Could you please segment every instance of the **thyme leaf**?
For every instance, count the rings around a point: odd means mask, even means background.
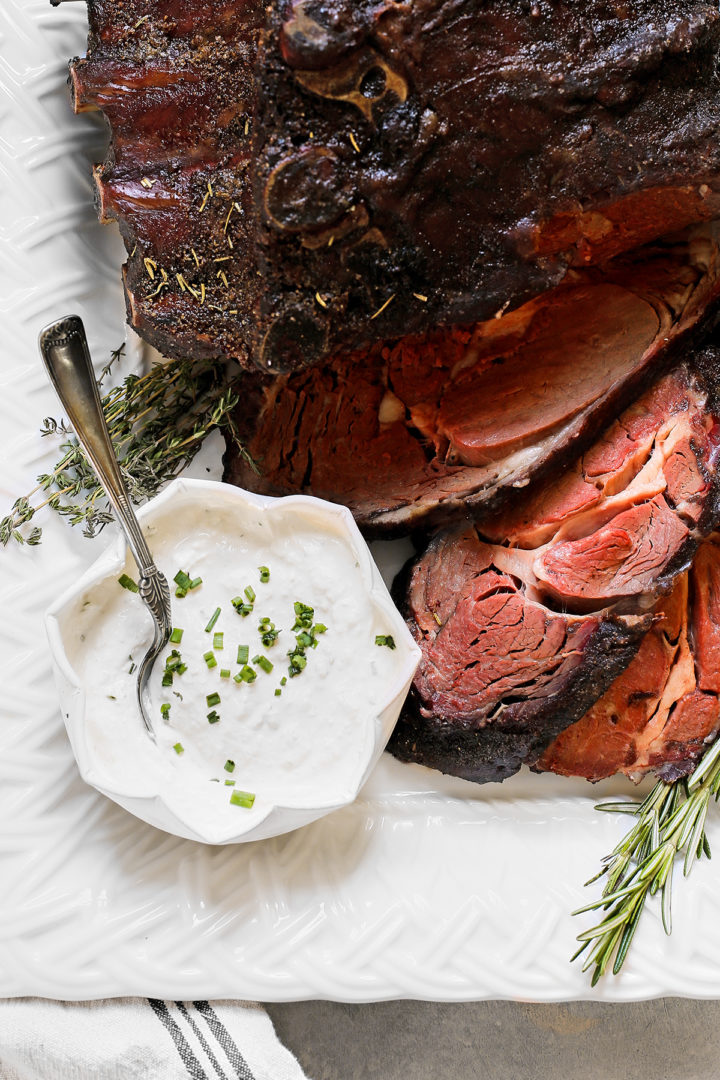
[[[671,896],[673,873],[677,856],[684,853],[683,876],[689,874],[695,862],[703,856],[710,858],[710,847],[705,831],[706,816],[711,798],[720,798],[720,739],[707,750],[692,776],[671,782],[659,781],[642,802],[612,802],[599,805],[596,809],[607,812],[629,814],[635,818],[635,824],[610,854],[603,859],[601,870],[587,885],[606,875],[607,881],[599,899],[575,911],[573,915],[603,908],[605,914],[598,924],[577,936],[581,946],[574,955],[573,960],[588,950],[582,971],[593,968],[592,985],[596,984],[612,963],[612,973],[618,974],[625,960],[648,896],[660,893],[662,921],[666,934],[672,933]]]
[[[178,360],[155,364],[146,375],[131,374],[101,397],[113,444],[133,503],[140,504],[155,495],[161,487],[188,466],[211,431],[221,428],[250,463],[231,415],[239,397],[232,386],[235,365],[212,361]],[[60,438],[58,461],[51,472],[37,476],[37,485],[31,492],[15,501],[8,514],[0,521],[0,545],[5,546],[11,542],[34,545],[40,542],[43,530],[36,524],[30,525],[38,511],[47,506],[76,526],[82,526],[83,535],[93,538],[113,519],[112,511],[96,476],[66,422],[47,417],[42,422],[40,435]],[[101,385],[122,355],[124,347],[113,351],[98,380]]]

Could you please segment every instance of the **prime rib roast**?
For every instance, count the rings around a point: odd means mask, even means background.
[[[87,56],[71,65],[75,107],[103,110],[113,132],[107,159],[95,172],[100,215],[118,220],[129,253],[125,276],[130,322],[166,355],[250,357],[266,371],[290,370],[377,342],[445,326],[470,324],[520,305],[564,280],[569,268],[593,265],[694,223],[720,216],[720,102],[717,71],[720,12],[707,0],[419,0],[126,0],[88,0],[90,30]]]
[[[129,322],[167,356],[238,360],[237,403],[225,479],[267,494],[306,492],[348,504],[367,535],[413,535],[419,552],[394,587],[423,657],[389,749],[398,757],[476,781],[502,780],[522,765],[595,780],[616,772],[673,779],[688,773],[720,727],[720,399],[720,139],[720,11],[705,0],[258,0],[89,0],[88,54],[70,65],[75,109],[101,109],[112,133],[107,158],[94,172],[100,217],[118,221],[128,254],[124,275]]]
[[[690,349],[714,314],[713,302],[720,292],[720,230],[715,223],[674,242],[658,243],[600,268],[570,271],[563,284],[501,318],[374,347],[362,355],[339,355],[323,365],[261,381],[249,374],[239,381],[240,401],[234,417],[241,440],[253,462],[231,444],[228,451],[226,477],[241,486],[272,496],[300,492],[347,504],[369,535],[396,533],[489,510],[509,496],[518,496],[535,477],[555,475],[649,379]]]
[[[406,573],[400,602],[423,655],[404,710],[389,745],[396,756],[479,782],[506,778],[524,763],[535,764],[553,739],[578,720],[594,733],[600,721],[583,718],[604,694],[633,695],[627,686],[617,692],[615,684],[659,613],[679,574],[685,576],[699,542],[713,530],[720,505],[720,399],[720,350],[707,348],[694,366],[681,365],[659,380],[615,421],[557,482],[540,487],[533,496],[486,520],[436,537]]]

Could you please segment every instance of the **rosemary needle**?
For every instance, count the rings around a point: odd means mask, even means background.
[[[660,780],[641,803],[624,802],[601,804],[597,809],[608,812],[630,814],[636,818],[635,824],[610,854],[603,859],[600,872],[587,885],[606,875],[607,879],[601,898],[575,911],[575,915],[602,908],[606,912],[598,924],[577,936],[581,946],[574,955],[573,960],[588,950],[582,970],[593,968],[592,985],[596,984],[611,964],[613,973],[618,974],[625,960],[648,896],[660,894],[663,926],[668,935],[672,930],[671,907],[672,880],[676,857],[684,852],[683,875],[688,876],[695,861],[704,855],[710,859],[710,847],[705,831],[706,816],[711,797],[717,801],[720,794],[720,739],[706,752],[692,777],[668,783]]]

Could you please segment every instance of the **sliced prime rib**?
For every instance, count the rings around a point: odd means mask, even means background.
[[[101,216],[119,220],[129,254],[125,277],[130,321],[167,355],[250,357],[271,373],[430,328],[477,321],[522,303],[562,281],[569,267],[592,265],[720,212],[720,97],[717,77],[720,13],[708,0],[601,0],[518,3],[514,0],[272,0],[88,0],[90,28],[87,56],[71,65],[76,109],[102,108],[113,137],[107,159],[95,172]]]
[[[483,543],[474,528],[437,538],[412,569],[404,601],[408,624],[422,651],[422,658],[402,714],[387,749],[400,760],[422,764],[479,783],[503,780],[517,771],[523,763],[535,760],[555,737],[587,711],[629,663],[652,620],[652,615],[597,613],[577,615],[549,609],[526,580],[504,562],[505,549]]]
[[[557,480],[482,525],[483,536],[531,567],[535,588],[571,610],[593,610],[622,598],[648,596],[667,586],[679,569],[687,566],[699,539],[713,530],[720,505],[717,465],[720,454],[720,403],[716,398],[720,369],[720,353],[713,346],[659,380],[617,419],[597,442]],[[707,375],[693,373],[696,365]]]
[[[226,461],[226,480],[265,494],[307,493],[349,505],[361,527],[371,534],[398,532],[489,510],[505,495],[522,491],[533,478],[557,471],[570,456],[574,457],[643,385],[672,361],[693,351],[694,341],[714,319],[720,287],[720,230],[716,224],[694,228],[685,238],[644,248],[633,257],[620,257],[603,268],[573,271],[562,285],[506,315],[468,328],[440,331],[371,349],[364,356],[342,356],[304,371],[259,382],[243,376],[235,419],[240,438],[255,465],[230,445]]]
[[[479,782],[505,778],[523,763],[534,764],[553,740],[594,705],[628,665],[645,631],[658,619],[652,609],[687,569],[701,539],[714,529],[720,509],[720,404],[717,398],[720,351],[710,346],[698,359],[699,374],[683,365],[662,378],[624,413],[560,481],[538,491],[521,510],[514,509],[483,524],[438,537],[410,570],[403,604],[409,626],[423,653],[404,711],[388,747],[401,760],[418,762]]]
[[[633,661],[585,716],[558,736],[538,760],[536,768],[595,781],[619,772],[638,780],[651,769],[660,778],[668,782],[691,773],[708,742],[713,740],[720,729],[720,536],[714,535],[701,545],[688,572],[679,577],[671,595],[661,600],[655,610],[659,619],[643,639]]]

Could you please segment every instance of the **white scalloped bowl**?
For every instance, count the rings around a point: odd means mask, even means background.
[[[266,564],[271,565],[273,546],[290,526],[317,534],[317,555],[331,542],[351,557],[372,615],[372,633],[392,633],[396,649],[378,648],[371,661],[375,690],[369,695],[369,672],[348,667],[341,694],[333,682],[331,723],[344,722],[351,736],[340,768],[318,768],[311,793],[278,798],[279,777],[271,799],[258,790],[251,809],[232,806],[222,770],[214,785],[187,764],[187,755],[168,754],[170,733],[157,718],[158,744],[148,737],[131,691],[135,676],[129,673],[127,652],[121,652],[127,611],[138,622],[133,606],[143,604],[138,596],[120,588],[110,594],[113,607],[106,604],[107,584],[124,572],[137,577],[137,570],[121,536],[47,612],[46,624],[65,724],[82,778],[89,784],[139,818],[167,832],[211,844],[226,844],[266,838],[293,830],[353,801],[379,758],[394,727],[420,657],[419,651],[393,602],[348,509],[307,496],[270,499],[215,481],[179,479],[140,510],[139,516],[153,554],[170,579],[174,566],[163,565],[163,552],[153,545],[169,522],[177,537],[194,514],[207,515],[236,527],[242,537],[245,529],[264,529]],[[103,640],[113,648],[118,637],[118,657],[101,673],[93,665],[93,647],[86,642]],[[141,609],[141,626],[147,640],[138,642],[132,656],[141,657],[151,635],[151,617]],[[242,790],[242,751],[237,757],[238,790]],[[93,634],[85,634],[90,617],[95,618]],[[206,743],[214,731],[209,727],[201,737]],[[108,693],[122,684],[124,695]],[[232,682],[226,679],[227,693],[233,693]],[[178,602],[173,598],[174,616],[178,615]],[[103,694],[95,683],[101,674]],[[244,744],[252,750],[252,733]],[[316,739],[312,752],[322,748]]]

